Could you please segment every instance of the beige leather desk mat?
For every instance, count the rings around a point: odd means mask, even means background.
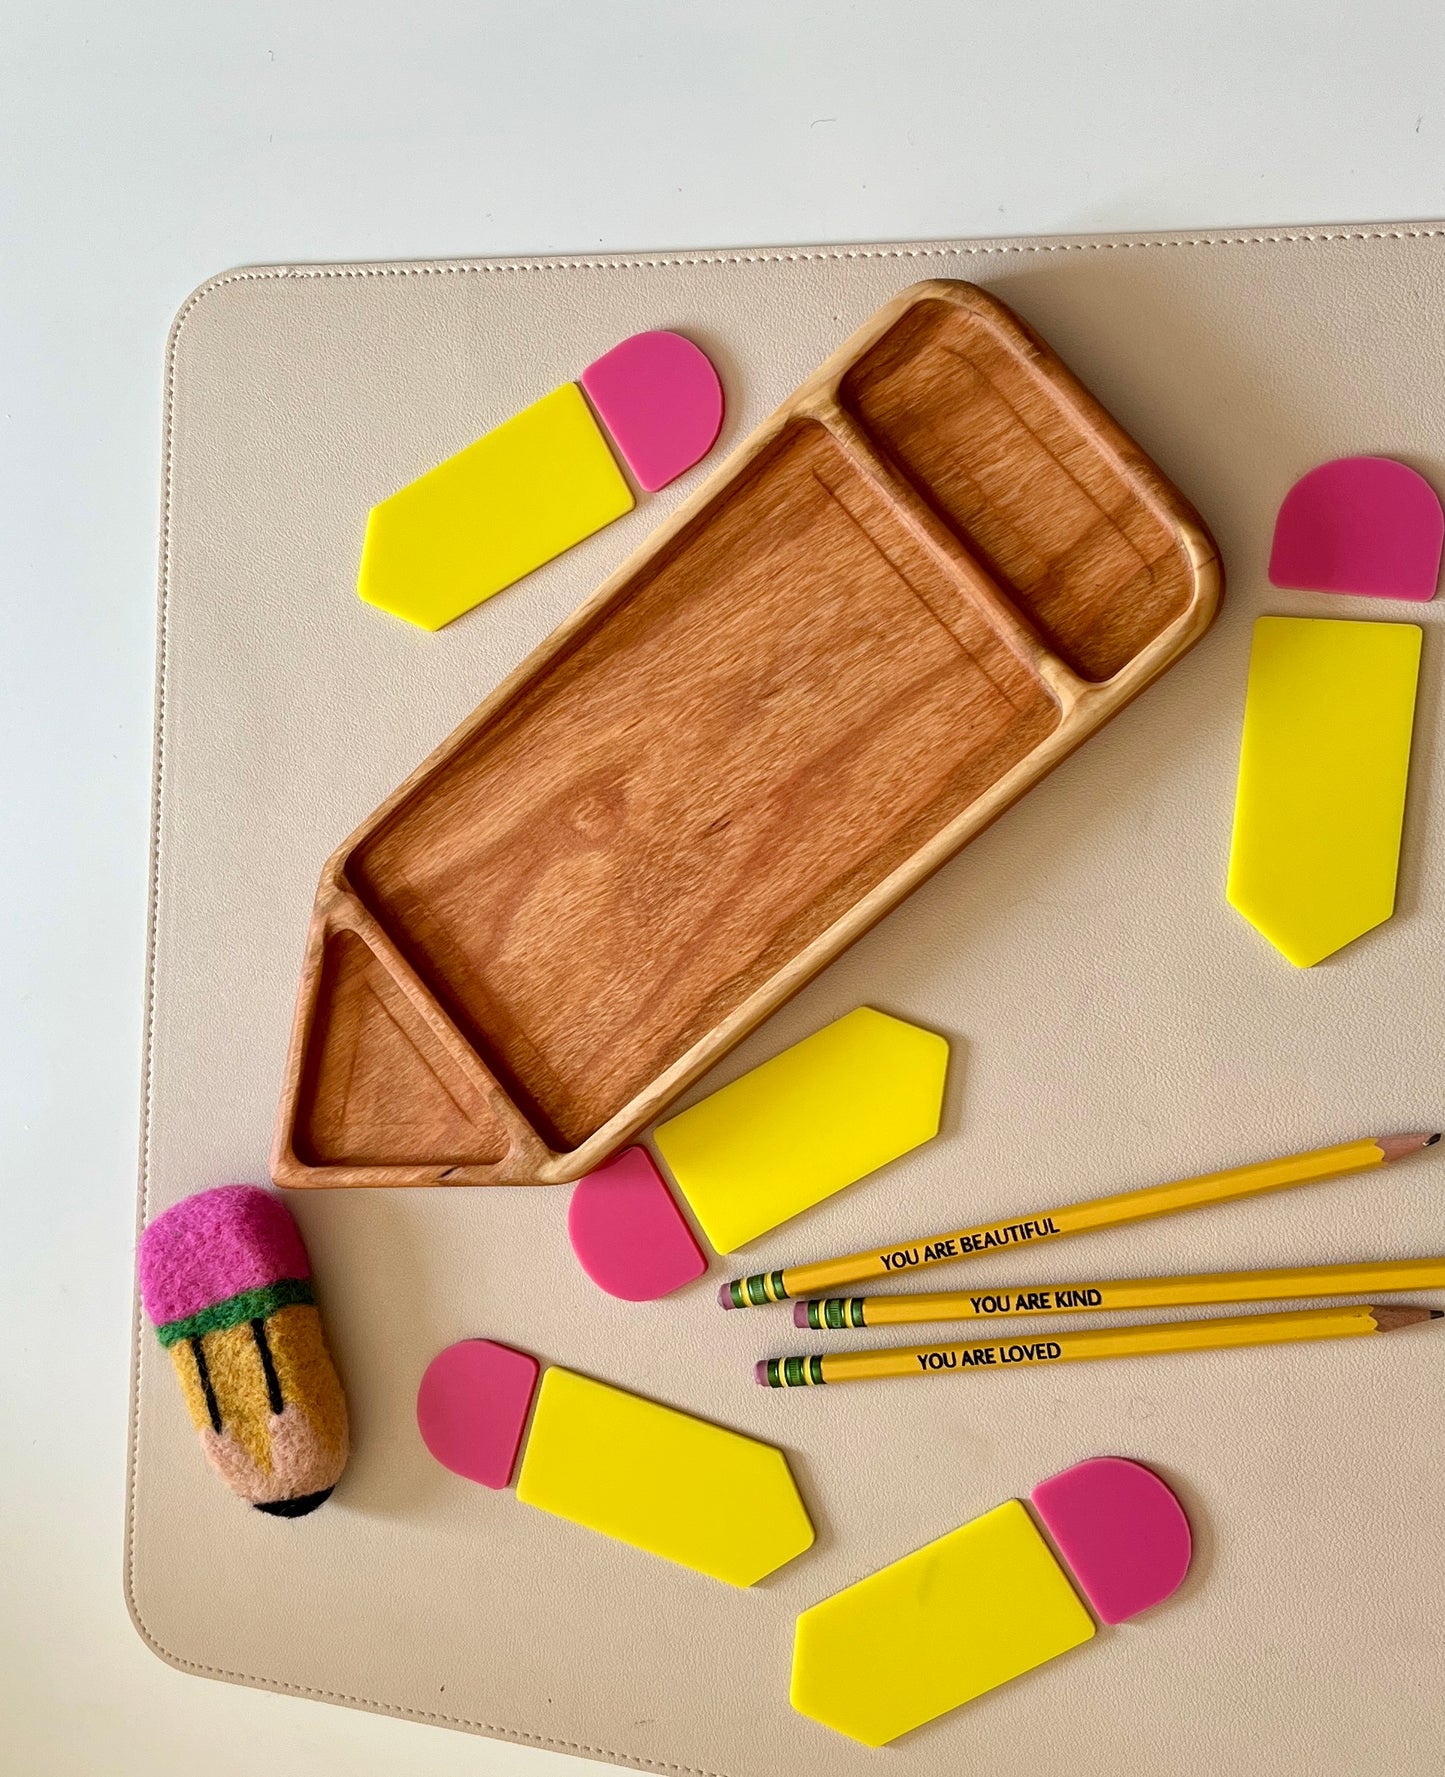
[[[672,1300],[634,1307],[601,1295],[576,1266],[563,1231],[568,1189],[318,1193],[294,1196],[353,1413],[355,1455],[331,1503],[295,1524],[248,1511],[207,1473],[162,1352],[140,1331],[126,1582],[135,1622],[159,1654],[186,1670],[669,1772],[1041,1774],[1438,1776],[1445,1763],[1442,1346],[1437,1335],[779,1395],[754,1387],[752,1361],[799,1346],[786,1315],[718,1312],[712,1297],[726,1275],[1372,1132],[1429,1127],[1443,1107],[1441,636],[1427,637],[1398,916],[1320,968],[1296,972],[1226,906],[1223,887],[1250,625],[1262,610],[1441,623],[1441,609],[1273,592],[1264,577],[1273,513],[1294,476],[1335,453],[1392,452],[1445,483],[1445,229],[1372,227],[1215,236],[666,254],[619,259],[251,269],[214,278],[180,312],[169,352],[154,905],[141,1214],[222,1180],[262,1179],[308,911],[322,858],[695,484],[700,472],[436,636],[392,622],[353,596],[367,506],[641,327],[675,326],[709,349],[726,379],[728,449],[881,301],[926,274],[987,283],[1036,325],[1205,513],[1230,573],[1224,613],[1201,647],[719,1067],[713,1086],[863,1001],[947,1032],[955,1054],[941,1139],[785,1228]],[[1081,1458],[1109,1451],[1155,1464],[1182,1493],[1198,1538],[1194,1571],[1175,1600],[881,1752],[870,1752],[791,1713],[787,1698],[793,1617],[805,1606]],[[413,1423],[416,1380],[443,1344],[485,1333],[784,1445],[818,1528],[815,1549],[749,1592],[713,1583],[452,1477],[426,1455]],[[975,1264],[978,1282],[1166,1272],[1437,1251],[1445,1242],[1445,1170],[1428,1156],[1388,1173]]]

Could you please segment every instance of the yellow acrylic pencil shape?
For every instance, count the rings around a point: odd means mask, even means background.
[[[1030,1501],[1053,1541],[1052,1550],[1023,1502],[1013,1499],[802,1612],[796,1627],[790,1700],[797,1711],[868,1746],[881,1746],[1094,1637],[1096,1618],[1108,1625],[1127,1620],[1174,1594],[1188,1570],[1193,1545],[1188,1523],[1174,1493],[1152,1471],[1126,1459],[1105,1456],[1080,1463],[1033,1488]]]
[[[644,490],[659,490],[702,458],[716,439],[723,413],[723,393],[715,369],[699,347],[679,334],[654,330],[632,335],[588,366],[577,380],[554,389],[374,506],[368,518],[358,580],[361,599],[425,629],[436,630],[633,509],[635,499],[618,461],[626,462]]]
[[[454,1473],[493,1489],[507,1488],[525,1440],[516,1493],[520,1502],[735,1587],[750,1587],[812,1546],[814,1531],[783,1450],[731,1429],[562,1367],[549,1367],[538,1386],[539,1362],[527,1354],[488,1339],[459,1340],[432,1359],[417,1391],[417,1425],[435,1460]]]
[[[359,597],[427,629],[439,628],[632,509],[633,495],[577,385],[567,382],[371,509],[358,580]]]
[[[1416,625],[1265,616],[1256,623],[1250,664],[1227,898],[1287,959],[1301,968],[1318,963],[1393,914],[1422,632]]]

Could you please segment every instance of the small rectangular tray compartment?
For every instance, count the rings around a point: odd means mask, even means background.
[[[272,1165],[281,1185],[557,1182],[599,1165],[706,1068],[1184,651],[1209,623],[1220,593],[1217,553],[1192,511],[1040,342],[1001,304],[970,285],[935,281],[902,293],[810,380],[344,844],[325,867],[312,921]]]
[[[1181,545],[1173,515],[1138,496],[1139,455],[1121,439],[1084,426],[1059,401],[1047,356],[1019,351],[1013,330],[987,316],[944,301],[922,301],[842,378],[839,401],[958,536],[1063,659],[1085,679],[1103,682],[1125,667],[1160,630],[1186,611],[1195,588],[1192,561]]]

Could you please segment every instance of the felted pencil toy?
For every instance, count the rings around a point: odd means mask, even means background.
[[[282,1517],[302,1517],[327,1500],[350,1453],[346,1407],[316,1308],[307,1251],[290,1211],[275,1195],[255,1185],[233,1184],[205,1191],[173,1205],[144,1231],[137,1261],[144,1307],[172,1361],[207,1458],[232,1490],[263,1512]]]

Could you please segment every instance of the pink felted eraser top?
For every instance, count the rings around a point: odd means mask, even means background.
[[[1038,1484],[1029,1497],[1074,1578],[1103,1623],[1118,1624],[1170,1596],[1182,1582],[1191,1560],[1192,1540],[1187,1519],[1175,1495],[1152,1471],[1128,1459],[1104,1457],[1082,1462]]]
[[[1425,602],[1435,596],[1445,535],[1445,515],[1433,487],[1408,465],[1383,457],[1362,456],[1331,460],[1308,472],[1288,491],[1277,516],[1268,574],[1275,586]]]
[[[197,1193],[166,1210],[143,1231],[138,1252],[140,1287],[147,1314],[157,1327],[190,1317],[229,1297],[287,1279],[307,1280],[311,1274],[305,1247],[290,1210],[274,1193],[252,1184],[232,1184]]]
[[[701,460],[718,437],[723,414],[723,390],[715,368],[702,350],[680,334],[658,330],[632,335],[590,365],[579,380],[597,413],[643,489],[656,492]]]
[[[458,1342],[439,1353],[424,1372],[418,1391],[416,1409],[418,1429],[431,1455],[450,1471],[497,1490],[508,1486],[541,1366],[527,1354],[489,1340],[475,1339]]]
[[[576,1185],[568,1209],[568,1231],[573,1250],[587,1275],[606,1293],[630,1301],[653,1300],[667,1295],[705,1273],[708,1262],[647,1149],[634,1146],[584,1178]]]

